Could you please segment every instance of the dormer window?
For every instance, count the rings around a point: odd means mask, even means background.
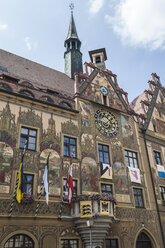
[[[102,57],[98,56],[96,58],[96,63],[101,63],[101,58]]]

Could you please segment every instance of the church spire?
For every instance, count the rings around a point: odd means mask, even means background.
[[[66,50],[64,54],[65,62],[65,74],[67,74],[70,78],[74,79],[74,73],[77,72],[79,72],[78,73],[83,71],[82,68],[82,53],[80,52],[81,42],[78,37],[78,36],[74,19],[73,14],[73,10],[74,6],[72,2],[70,5],[71,12],[71,16],[69,28],[67,37],[64,44]]]

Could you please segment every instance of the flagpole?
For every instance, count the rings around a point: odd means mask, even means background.
[[[38,195],[38,200],[35,213],[35,217],[37,217],[38,212],[40,204],[40,199],[41,197],[44,184],[44,182],[42,182],[41,185],[39,196]]]
[[[40,191],[38,198],[38,200],[35,213],[35,217],[37,217],[40,204],[40,199],[41,197],[44,184],[44,181],[42,181]],[[48,153],[48,157],[49,157],[51,152],[50,151],[50,150],[52,146],[52,145],[51,143]]]
[[[11,217],[13,209],[13,206],[16,198],[17,192],[18,183],[19,179],[18,181],[18,176],[17,176],[15,189],[14,190],[12,201],[10,207],[9,213],[9,217]],[[26,139],[23,152],[22,156],[22,160],[25,154],[27,144],[27,140]]]

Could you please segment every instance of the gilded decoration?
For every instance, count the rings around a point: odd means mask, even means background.
[[[94,157],[95,153],[95,148],[93,136],[88,134],[82,134],[81,139],[81,149],[83,156],[88,155],[93,155]]]
[[[43,180],[44,169],[47,162],[48,154],[50,151],[49,164],[49,194],[52,195],[60,195],[60,190],[61,192],[60,185],[60,175],[61,163],[61,159],[59,155],[55,150],[51,149],[46,149],[41,152],[40,159],[38,175],[39,175],[38,183],[40,186]]]
[[[82,187],[82,191],[93,192],[99,192],[99,188],[98,173],[98,167],[96,162],[93,158],[89,157],[84,157],[81,164],[81,169]]]
[[[77,126],[73,123],[71,119],[70,120],[64,123],[61,123],[61,127],[62,133],[75,136],[78,136],[79,131],[78,126]]]
[[[90,127],[91,125],[91,104],[86,102],[79,101],[81,114],[81,125],[85,127]]]
[[[115,162],[113,165],[113,179],[115,186],[115,190],[116,194],[129,194],[128,183],[127,172],[125,167],[123,163],[121,162]]]
[[[3,142],[0,142],[0,184],[6,185],[10,185],[11,179],[12,164],[13,154],[13,149],[7,144]],[[1,192],[1,187],[0,189],[0,193],[1,193],[7,193],[3,191]]]
[[[92,201],[90,200],[86,200],[88,201],[80,201],[80,218],[91,218],[93,216],[92,207]]]

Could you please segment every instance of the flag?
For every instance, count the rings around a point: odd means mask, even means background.
[[[18,184],[17,189],[16,198],[18,203],[20,203],[23,197],[23,178],[24,180],[23,171],[23,160],[26,149],[27,142],[26,140],[22,156],[20,165],[18,174],[17,179]]]
[[[135,168],[129,167],[129,171],[131,182],[140,183],[141,183],[140,172],[141,171],[137,168]]]
[[[47,158],[47,162],[45,168],[43,177],[44,187],[44,193],[46,198],[46,202],[48,206],[49,194],[49,176],[48,178],[49,170],[49,161],[50,151]]]
[[[110,179],[112,179],[112,167],[111,169],[110,164],[101,163],[101,178]]]
[[[68,189],[68,204],[71,210],[72,206],[72,201],[74,190],[73,186],[72,171],[72,156],[70,160],[70,165],[69,167],[67,179]]]

